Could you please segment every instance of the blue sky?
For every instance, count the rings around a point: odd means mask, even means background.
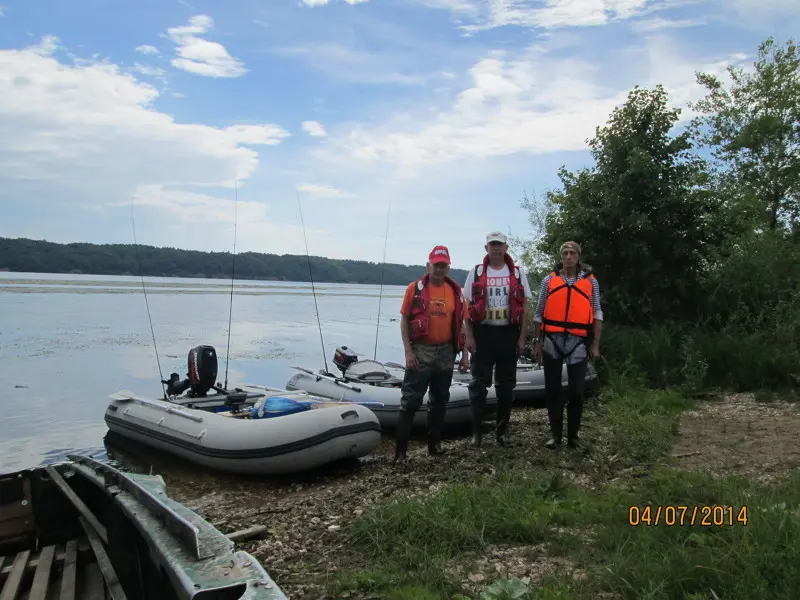
[[[519,200],[558,185],[557,170],[591,164],[585,142],[634,85],[664,84],[677,107],[701,95],[693,79],[696,70],[722,74],[728,63],[751,65],[759,43],[772,34],[782,44],[800,22],[792,0],[242,0],[226,3],[203,0],[144,0],[110,3],[99,0],[0,0],[0,236],[46,239],[59,242],[132,242],[131,204],[139,243],[203,250],[231,250],[237,217],[237,250],[303,254],[305,250],[296,193],[301,200],[311,254],[381,261],[389,206],[388,262],[422,264],[433,244],[449,245],[455,267],[466,268],[481,259],[486,232],[499,229],[525,237],[531,230]]]

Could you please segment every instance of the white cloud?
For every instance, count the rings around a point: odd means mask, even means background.
[[[632,28],[638,32],[647,32],[658,31],[666,29],[684,28],[701,26],[705,24],[705,20],[701,19],[665,19],[660,17],[656,17],[651,19],[645,19],[632,22]]]
[[[314,7],[325,6],[331,2],[331,0],[301,0],[303,4],[309,7]],[[346,3],[350,5],[356,5],[362,3],[370,1],[368,0],[342,0]]]
[[[332,139],[328,147],[316,151],[317,155],[334,163],[357,162],[366,165],[387,164],[396,167],[401,175],[415,174],[425,167],[441,165],[459,160],[482,159],[520,154],[546,154],[554,152],[586,150],[586,140],[594,135],[596,127],[605,122],[613,109],[624,101],[633,84],[652,85],[663,83],[674,103],[680,105],[697,97],[701,90],[694,83],[695,68],[722,74],[724,63],[700,65],[694,61],[682,60],[673,43],[664,38],[652,38],[646,47],[630,54],[631,64],[609,64],[608,73],[587,62],[544,56],[545,50],[531,49],[513,58],[502,52],[491,53],[470,69],[472,85],[458,94],[449,108],[438,111],[432,120],[428,111],[419,114],[388,118],[380,125],[355,127],[346,135]],[[630,79],[624,82],[619,80],[620,73],[629,74]],[[617,84],[612,88],[608,82],[617,79]]]
[[[0,171],[4,187],[8,189],[23,181],[34,181],[57,201],[68,198],[88,204],[123,200],[144,186],[173,185],[232,186],[235,180],[246,180],[258,166],[258,152],[244,146],[277,144],[290,134],[277,125],[235,125],[225,128],[176,122],[170,115],[158,111],[154,106],[160,95],[157,89],[124,72],[116,65],[85,60],[61,63],[56,56],[57,38],[45,37],[38,45],[19,50],[0,50]]]
[[[276,125],[235,125],[225,128],[223,131],[229,138],[232,143],[247,145],[277,145],[285,138],[291,135],[281,127]]]
[[[302,129],[312,137],[324,137],[327,135],[325,130],[323,126],[320,122],[316,121],[304,121],[302,124]]]
[[[432,8],[449,10],[455,13],[476,14],[480,12],[480,4],[472,0],[412,0],[414,3]]]
[[[176,218],[189,223],[226,223],[233,224],[236,218],[241,224],[256,223],[264,223],[267,215],[267,206],[261,202],[239,200],[235,202],[233,198],[222,198],[205,194],[176,189],[171,189],[163,185],[152,185],[146,184],[138,187],[131,196],[135,207],[154,207],[163,215],[170,213],[170,221]],[[130,206],[129,200],[124,202],[108,203],[109,206]]]
[[[159,54],[159,49],[152,45],[140,45],[135,48],[135,52],[143,54]]]
[[[140,63],[135,63],[131,70],[142,75],[153,77],[161,80],[165,80],[166,73],[163,69],[139,64]]]
[[[7,7],[2,5],[0,5],[0,18],[2,18],[6,16]]]
[[[272,51],[286,56],[303,58],[312,67],[338,80],[353,83],[419,85],[426,82],[431,74],[422,74],[418,72],[420,67],[419,63],[409,63],[409,53],[378,52],[371,50],[359,50],[339,42],[317,42],[276,48]]]
[[[190,18],[188,25],[169,28],[166,36],[177,45],[176,51],[177,57],[170,62],[175,67],[197,75],[221,78],[232,78],[241,76],[248,72],[241,61],[231,56],[223,45],[216,42],[209,41],[197,36],[208,32],[213,26],[213,19],[206,15],[197,15]]]
[[[307,194],[313,197],[321,198],[340,197],[347,197],[352,195],[341,190],[328,185],[310,184],[301,184],[296,187],[297,191]]]
[[[702,0],[543,0],[536,2],[529,0],[412,0],[417,4],[450,11],[461,21],[471,21],[471,24],[462,24],[460,28],[469,33],[506,26],[516,26],[547,29],[604,25],[612,21],[628,19],[635,16]],[[743,2],[750,0],[737,0]]]

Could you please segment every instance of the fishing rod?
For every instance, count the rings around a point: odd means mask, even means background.
[[[134,197],[132,194],[131,201],[131,221],[133,233],[134,243],[136,250],[139,270],[143,292],[147,310],[148,318],[152,336],[161,385],[164,399],[168,399],[159,358],[152,320],[148,302],[141,261],[141,253],[138,245],[135,226],[134,211]]]
[[[232,309],[234,289],[235,271],[236,245],[237,232],[238,214],[238,178],[235,182],[235,209],[234,232],[233,252],[232,261],[232,274],[230,296],[229,318],[225,373],[224,388],[226,391],[228,388],[228,372],[230,349],[230,341],[232,318]]]
[[[325,348],[322,331],[314,284],[312,269],[303,217],[302,208],[298,191],[296,190],[297,199],[304,239],[312,288],[312,292],[314,299],[315,308],[318,324],[324,364],[325,368],[325,373],[329,373],[325,352]]]
[[[377,353],[378,337],[380,322],[380,318],[382,302],[382,294],[384,282],[384,275],[386,263],[386,254],[388,239],[389,222],[391,210],[391,199],[390,197],[387,215],[385,238],[382,269],[381,274],[381,280],[379,296],[379,302],[377,319],[374,351],[373,360],[377,360]]]

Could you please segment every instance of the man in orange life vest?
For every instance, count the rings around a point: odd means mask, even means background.
[[[552,435],[545,445],[552,450],[561,445],[563,430],[563,405],[560,399],[563,363],[566,362],[569,382],[567,409],[567,440],[570,447],[584,447],[578,435],[583,409],[583,393],[589,352],[592,358],[600,357],[599,344],[603,317],[599,293],[599,285],[590,266],[580,264],[581,248],[577,242],[569,241],[562,244],[560,251],[562,261],[542,282],[534,320],[537,324],[533,349],[534,359],[543,362],[549,421]]]
[[[444,246],[435,246],[430,254],[427,265],[427,274],[407,287],[401,307],[400,329],[405,351],[406,368],[401,393],[401,404],[396,432],[396,449],[394,462],[404,463],[415,413],[420,409],[425,392],[429,390],[429,405],[427,417],[428,453],[434,457],[443,454],[440,443],[440,437],[450,393],[456,354],[464,349],[463,318],[466,308],[460,286],[448,276],[451,262],[448,249]],[[459,369],[465,372],[468,367],[467,358],[463,352]]]
[[[481,427],[488,387],[491,385],[494,370],[498,404],[496,423],[496,438],[500,445],[508,445],[508,428],[516,379],[517,361],[526,344],[527,315],[528,299],[532,296],[525,269],[515,264],[507,252],[508,248],[506,236],[500,231],[487,234],[485,249],[487,253],[482,262],[469,271],[464,287],[464,296],[468,303],[468,313],[465,318],[466,348],[471,352],[472,378],[469,387],[472,412],[472,446],[481,447]]]

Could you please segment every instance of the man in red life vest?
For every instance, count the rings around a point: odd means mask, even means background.
[[[401,307],[400,329],[405,351],[406,370],[401,392],[401,404],[396,432],[396,449],[394,462],[405,463],[407,447],[415,414],[421,406],[424,395],[428,392],[429,402],[427,418],[428,451],[433,457],[443,454],[440,443],[441,431],[449,398],[456,355],[464,349],[463,319],[466,309],[460,286],[448,276],[451,262],[448,249],[444,246],[435,246],[430,254],[427,265],[427,274],[420,279],[408,285]],[[468,367],[466,353],[462,353],[460,368],[464,373]]]
[[[496,438],[500,445],[508,445],[508,428],[516,380],[517,360],[525,348],[528,306],[531,291],[525,270],[514,262],[508,253],[507,237],[501,232],[492,232],[487,235],[485,249],[487,253],[481,264],[476,265],[468,274],[463,292],[468,304],[468,312],[464,319],[466,347],[472,354],[471,359],[472,379],[469,385],[472,414],[472,447],[481,447],[481,426],[487,394],[487,388],[491,386],[494,372],[498,404],[496,423]]]
[[[543,362],[549,421],[552,435],[545,445],[553,450],[562,444],[564,408],[560,398],[562,383],[563,364],[566,363],[568,376],[567,427],[567,439],[569,447],[586,449],[578,435],[583,409],[583,396],[588,357],[600,357],[599,344],[603,319],[598,282],[589,266],[580,263],[581,247],[577,242],[567,241],[560,247],[561,262],[542,282],[534,320],[537,324],[533,348],[534,359]]]

